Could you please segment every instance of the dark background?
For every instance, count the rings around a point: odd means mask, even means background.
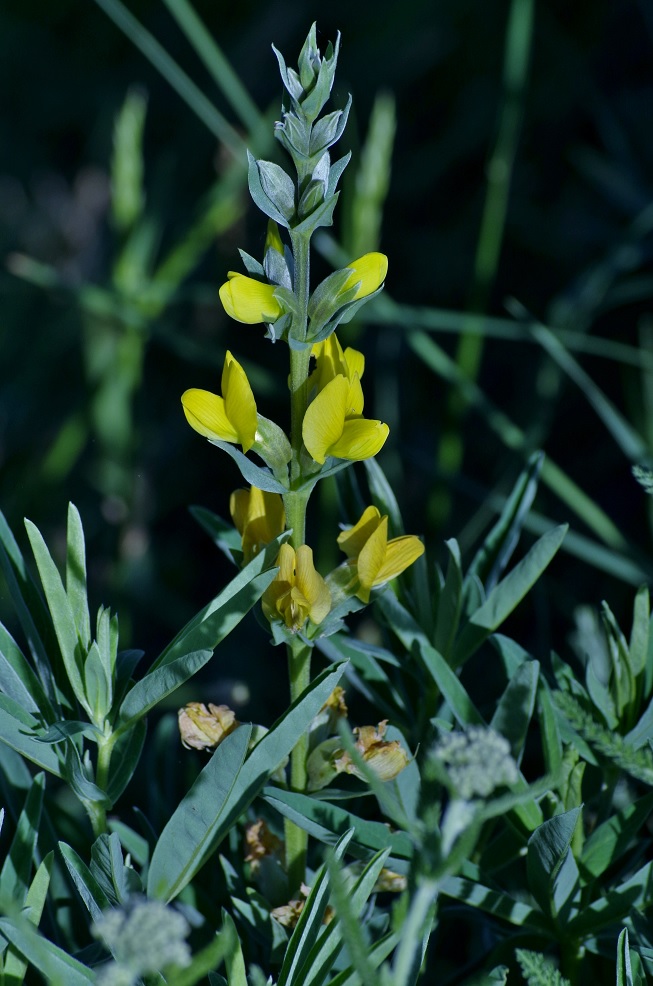
[[[217,302],[217,289],[229,268],[240,269],[238,246],[260,257],[266,222],[239,188],[233,197],[238,216],[206,245],[170,301],[141,331],[142,377],[128,406],[128,436],[119,447],[100,434],[92,411],[99,387],[88,360],[121,337],[122,322],[93,311],[88,285],[117,296],[112,274],[122,245],[109,216],[109,177],[114,121],[131,86],[148,94],[144,137],[146,218],[156,223],[157,257],[163,257],[201,213],[203,197],[227,169],[230,155],[96,3],[5,0],[0,11],[0,233],[2,313],[0,324],[0,506],[23,546],[22,516],[29,515],[61,558],[67,500],[77,503],[87,530],[92,597],[119,609],[124,645],[143,647],[152,659],[187,619],[224,585],[232,571],[186,509],[197,502],[227,517],[229,492],[242,483],[233,463],[194,434],[184,422],[178,397],[190,385],[216,390],[227,347],[248,367],[262,412],[287,426],[286,350],[262,342],[262,329],[230,323]],[[509,4],[503,0],[406,0],[400,5],[387,0],[373,4],[197,3],[198,11],[260,109],[278,115],[282,94],[271,42],[294,64],[310,23],[316,18],[322,47],[340,30],[344,36],[333,103],[341,107],[350,91],[355,105],[341,148],[354,150],[333,234],[342,238],[355,195],[353,180],[376,94],[383,89],[394,94],[398,122],[380,246],[391,258],[386,294],[399,304],[441,311],[443,326],[432,336],[451,357],[457,353],[457,322],[445,313],[475,310],[508,320],[510,297],[547,325],[637,347],[650,356],[652,185],[653,13],[647,3],[548,0],[536,4],[528,79],[517,95],[518,141],[498,262],[482,290],[474,273],[489,159],[507,103],[502,77]],[[527,435],[523,450],[510,449],[477,408],[451,413],[457,390],[426,367],[407,342],[414,325],[409,312],[391,325],[370,311],[346,338],[367,352],[366,413],[391,422],[391,439],[379,459],[394,483],[410,531],[425,535],[432,560],[444,561],[443,539],[459,535],[467,559],[495,514],[488,497],[506,495],[530,448],[541,447],[613,521],[627,539],[616,555],[651,571],[649,503],[630,473],[632,461],[645,461],[650,445],[651,371],[591,353],[575,353],[583,368],[639,433],[644,454],[634,454],[610,435],[579,387],[557,369],[517,322],[506,339],[487,338],[477,376],[481,391]],[[610,563],[590,564],[573,553],[562,554],[512,631],[539,655],[553,644],[564,651],[575,606],[608,600],[625,623],[637,578],[619,579]],[[203,700],[234,700],[232,682],[249,679],[253,702],[247,712],[268,722],[267,700],[283,701],[283,659],[252,621],[227,641],[213,665]],[[129,7],[238,130],[241,126],[161,1],[139,0]],[[535,502],[538,513],[599,541],[578,513],[544,487]],[[324,572],[337,560],[324,525],[338,520],[332,491],[313,501],[312,539],[325,545]],[[442,467],[442,435],[449,427],[461,438],[465,454],[453,470]],[[2,591],[2,618],[12,624],[10,602]],[[330,270],[326,259],[316,258],[315,277]],[[282,162],[280,147],[265,152]],[[26,266],[25,257],[48,266]]]

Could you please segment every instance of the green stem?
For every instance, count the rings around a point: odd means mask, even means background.
[[[308,836],[306,832],[291,821],[285,820],[285,844],[286,866],[290,892],[294,893],[300,886],[305,878],[306,859]],[[308,687],[310,682],[311,647],[304,644],[299,638],[295,638],[288,646],[288,661],[291,702],[295,702]],[[291,790],[305,793],[307,782],[306,762],[308,751],[308,734],[303,732],[291,753],[290,770],[290,784]]]
[[[308,402],[308,374],[310,359],[310,347],[303,349],[290,349],[291,435],[292,457],[290,467],[291,489],[284,496],[287,526],[292,529],[291,544],[296,549],[305,543],[306,511],[309,494],[306,490],[292,489],[301,481],[303,444],[302,425]],[[308,322],[308,304],[310,293],[310,235],[295,234],[291,231],[295,270],[294,275],[294,289],[298,304],[293,326],[293,338],[301,342],[306,338]],[[290,892],[296,892],[304,880],[308,837],[306,832],[288,820],[285,824],[286,864]],[[295,702],[310,684],[310,666],[311,648],[295,637],[288,645],[288,660],[291,703]],[[291,789],[303,793],[307,784],[306,762],[308,751],[308,734],[301,735],[291,753],[290,774]]]
[[[116,736],[112,733],[99,741],[95,783],[102,789],[106,791],[108,783],[111,757]],[[91,822],[95,838],[107,831],[105,806],[101,802],[87,801],[85,806]]]

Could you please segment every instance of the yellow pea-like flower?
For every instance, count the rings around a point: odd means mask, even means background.
[[[316,366],[309,378],[309,390],[315,389],[319,392],[333,379],[338,375],[344,376],[351,381],[356,374],[360,380],[363,376],[365,365],[365,357],[362,353],[348,346],[344,351],[334,332],[327,339],[312,346],[311,354],[316,358]]]
[[[312,549],[306,545],[302,545],[295,551],[289,544],[283,544],[277,560],[279,572],[262,597],[263,611],[269,621],[281,620],[293,632],[299,631],[308,619],[317,626],[327,616],[331,606],[331,595],[326,583],[314,567]]]
[[[257,426],[257,409],[253,393],[245,372],[229,351],[227,351],[224,364],[221,383],[222,397],[201,389],[190,389],[184,392],[181,399],[185,415],[192,428],[208,439],[230,442],[241,444],[244,452],[249,451],[255,441]]]
[[[316,462],[323,464],[328,456],[352,460],[362,460],[377,455],[390,433],[388,426],[380,421],[362,418],[363,396],[358,374],[350,380],[339,373],[320,391],[308,407],[303,420],[302,432],[305,448]]]
[[[233,271],[228,271],[228,280],[219,288],[219,296],[223,306],[228,315],[241,323],[252,324],[263,322],[269,323],[275,321],[282,313],[281,307],[274,296],[276,285],[264,283],[253,278]]]
[[[417,536],[407,535],[388,540],[388,516],[382,516],[376,506],[369,506],[364,512],[356,525],[340,534],[337,540],[340,547],[357,570],[359,585],[356,595],[364,602],[368,603],[372,588],[382,585],[400,574],[423,554],[424,546]]]
[[[232,492],[230,499],[230,512],[235,525],[242,537],[242,546],[245,564],[249,562],[257,553],[285,530],[285,512],[282,497],[278,494],[261,490],[253,486],[249,490],[241,489]]]
[[[388,260],[386,255],[378,252],[371,252],[346,265],[352,272],[341,290],[345,291],[358,284],[358,289],[352,300],[357,300],[371,294],[379,288],[386,278],[388,267]]]

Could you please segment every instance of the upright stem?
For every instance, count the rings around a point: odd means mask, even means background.
[[[296,549],[305,543],[306,511],[309,493],[295,488],[301,479],[302,467],[301,459],[303,446],[302,425],[308,402],[308,372],[310,360],[310,348],[302,349],[290,348],[291,438],[292,456],[290,470],[291,489],[284,495],[287,526],[292,529],[291,544]],[[307,334],[310,266],[309,236],[302,234],[293,235],[291,231],[295,267],[294,286],[298,307],[293,326],[294,339],[304,340]],[[294,892],[300,887],[305,877],[308,834],[291,821],[285,820],[286,864],[290,891]],[[311,648],[295,637],[288,645],[288,661],[291,702],[295,702],[310,684],[310,670]],[[308,735],[302,734],[291,753],[290,774],[291,789],[303,793],[307,782],[306,762],[308,751]]]
[[[286,820],[284,825],[286,867],[290,891],[295,892],[301,885],[305,878],[306,859],[308,838],[307,833],[290,820]],[[311,647],[304,644],[298,637],[288,647],[288,662],[291,702],[295,702],[310,684]],[[308,733],[302,733],[291,753],[290,776],[291,790],[305,793],[307,780],[306,762],[308,753]]]
[[[115,739],[112,733],[100,740],[98,746],[98,753],[96,769],[96,785],[105,791],[108,783],[110,762]],[[101,802],[87,801],[85,806],[93,828],[94,836],[97,837],[107,831],[105,806]]]

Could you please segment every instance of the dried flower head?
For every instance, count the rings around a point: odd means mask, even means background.
[[[178,724],[183,746],[188,749],[210,750],[218,746],[223,739],[239,725],[235,716],[235,712],[225,705],[216,706],[210,702],[208,706],[198,702],[192,702],[178,710]]]

